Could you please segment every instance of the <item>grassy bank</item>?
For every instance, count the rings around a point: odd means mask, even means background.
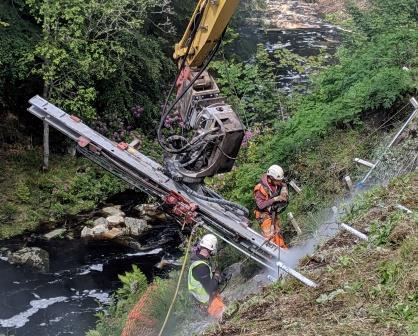
[[[276,335],[280,333],[291,335],[416,335],[418,331],[418,226],[417,217],[418,205],[416,198],[418,191],[418,172],[394,180],[387,188],[377,188],[359,197],[354,201],[346,218],[355,228],[369,232],[370,243],[356,243],[354,237],[345,233],[340,234],[325,244],[311,257],[302,262],[302,270],[320,285],[318,289],[309,289],[292,279],[286,279],[267,289],[263,294],[255,296],[241,303],[238,311],[214,330],[204,335]],[[416,212],[414,217],[405,213],[395,207],[399,202]]]
[[[40,148],[29,150],[22,148],[10,148],[1,153],[0,169],[2,172],[0,182],[0,239],[6,238],[26,232],[36,230],[42,223],[55,222],[67,215],[74,215],[84,211],[92,210],[100,202],[112,194],[124,189],[125,185],[116,178],[82,158],[74,158],[68,155],[50,155],[50,170],[42,172],[42,154]]]

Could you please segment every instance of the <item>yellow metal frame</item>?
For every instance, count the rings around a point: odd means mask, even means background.
[[[228,23],[235,12],[240,0],[199,0],[195,10],[186,30],[180,42],[175,45],[174,58],[175,59],[185,56],[187,49],[187,42],[191,36],[192,25],[196,15],[204,6],[207,3],[201,22],[189,52],[186,62],[187,65],[192,68],[199,68],[220,39],[223,32]]]

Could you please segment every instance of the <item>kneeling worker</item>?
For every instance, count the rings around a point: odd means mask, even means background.
[[[217,318],[221,318],[224,311],[225,307],[221,297],[217,292],[221,278],[219,272],[213,272],[209,263],[210,257],[216,254],[217,242],[216,236],[212,234],[207,234],[199,241],[198,250],[192,256],[192,263],[189,269],[188,278],[188,287],[189,291],[198,302],[208,307],[208,312],[210,316]]]
[[[272,165],[268,170],[266,174],[262,176],[260,182],[255,187],[253,193],[256,203],[255,217],[260,223],[262,234],[264,237],[282,248],[288,248],[280,232],[280,220],[278,216],[278,209],[282,208],[288,204],[288,190],[286,185],[283,180],[284,178],[284,173],[282,168],[277,165]]]

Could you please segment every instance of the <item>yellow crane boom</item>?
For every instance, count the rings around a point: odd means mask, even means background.
[[[231,18],[235,12],[240,0],[199,0],[192,17],[184,34],[180,42],[175,45],[174,59],[178,59],[185,56],[189,45],[191,41],[192,45],[187,56],[186,63],[190,68],[199,68],[218,42]],[[201,15],[200,23],[195,36],[192,41],[191,40],[193,30],[195,29],[196,20],[198,15]]]

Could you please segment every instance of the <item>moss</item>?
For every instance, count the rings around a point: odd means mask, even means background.
[[[50,159],[50,169],[44,173],[40,168],[42,156],[40,149],[28,150],[14,150],[6,155],[7,159],[0,162],[0,168],[3,173],[3,177],[0,181],[0,187],[2,191],[0,198],[0,239],[9,237],[37,229],[40,222],[52,222],[60,220],[64,215],[74,215],[84,211],[92,210],[97,204],[112,194],[125,188],[124,184],[110,174],[95,166],[83,158],[75,158],[68,156],[52,155]]]

